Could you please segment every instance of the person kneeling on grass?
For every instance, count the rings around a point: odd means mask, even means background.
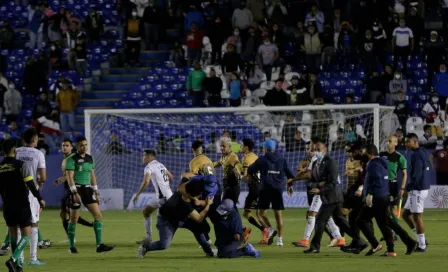
[[[240,215],[235,207],[234,202],[230,199],[225,199],[215,210],[213,209],[209,216],[214,225],[216,240],[215,245],[218,250],[218,258],[238,258],[244,256],[248,256],[256,258],[261,257],[261,254],[249,243],[240,248],[239,247],[245,243],[244,239],[242,222]]]

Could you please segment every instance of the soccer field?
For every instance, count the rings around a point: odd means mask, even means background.
[[[250,241],[263,254],[261,259],[243,258],[230,260],[226,259],[206,258],[189,231],[181,229],[177,232],[170,248],[165,251],[148,253],[144,259],[136,259],[135,255],[138,247],[134,242],[142,237],[144,233],[143,220],[140,212],[115,212],[107,211],[103,213],[104,219],[104,243],[109,244],[116,244],[116,249],[109,253],[97,254],[95,250],[93,229],[78,225],[76,235],[77,247],[80,252],[77,256],[68,254],[68,245],[61,242],[66,238],[59,217],[59,211],[53,210],[46,210],[41,215],[41,228],[44,238],[50,239],[55,242],[52,248],[37,251],[39,258],[48,264],[38,267],[23,266],[25,271],[66,272],[89,272],[168,271],[267,271],[271,272],[280,271],[329,271],[333,272],[342,271],[385,271],[389,272],[398,271],[447,271],[448,217],[448,211],[442,210],[425,210],[426,230],[426,236],[429,241],[429,252],[422,254],[404,255],[405,248],[401,242],[397,242],[396,251],[399,257],[393,258],[383,258],[378,255],[368,257],[343,253],[337,248],[326,248],[329,240],[325,234],[322,242],[323,246],[320,254],[311,256],[303,254],[303,249],[292,246],[291,242],[297,240],[302,237],[305,223],[305,209],[289,209],[284,212],[285,222],[284,247],[256,245],[260,238],[260,232],[253,229]],[[153,217],[154,229],[154,238],[158,237]],[[86,219],[91,217],[87,212],[82,212]],[[25,255],[28,262],[29,251],[27,247]],[[6,271],[5,267],[1,264],[0,271]],[[214,231],[210,233],[214,241]],[[377,229],[376,234],[380,238],[380,233]],[[243,218],[243,224],[248,222]],[[4,262],[8,257],[3,257]]]

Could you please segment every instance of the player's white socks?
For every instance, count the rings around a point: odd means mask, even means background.
[[[152,218],[151,216],[147,218],[144,218],[144,222],[146,233],[146,238],[151,239],[152,239]]]
[[[315,222],[316,218],[313,216],[308,216],[307,224],[305,230],[303,239],[304,238],[309,240],[312,232],[315,226]]]
[[[38,229],[37,227],[33,227],[31,228],[30,243],[30,261],[35,261],[37,260],[37,256],[38,238]]]
[[[340,233],[340,229],[339,228],[335,223],[332,217],[331,216],[327,223],[334,238],[339,239],[342,237]]]
[[[424,249],[426,248],[426,245],[425,234],[417,234],[418,238],[419,248]]]

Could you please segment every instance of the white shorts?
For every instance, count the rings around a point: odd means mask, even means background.
[[[160,199],[153,199],[149,202],[148,206],[152,207],[153,209],[157,209],[161,207],[167,200],[168,199],[162,198]]]
[[[31,218],[31,222],[34,224],[39,222],[40,214],[40,206],[39,201],[35,198],[31,192],[29,192],[29,196],[30,208],[32,217]]]
[[[424,209],[424,202],[428,195],[428,190],[416,191],[418,190],[414,190],[409,192],[407,200],[405,204],[404,209],[408,209],[412,213],[423,213]]]
[[[312,201],[312,202],[308,210],[308,211],[313,212],[314,212],[318,213],[322,205],[322,203],[321,199],[319,195],[314,195]]]

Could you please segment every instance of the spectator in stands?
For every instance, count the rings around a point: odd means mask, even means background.
[[[387,36],[385,31],[383,27],[378,20],[373,21],[372,30],[372,35],[375,42],[374,45],[375,50],[375,54],[378,58],[379,61],[384,65],[385,65],[386,58],[386,49],[388,41],[387,40]]]
[[[87,50],[85,41],[81,39],[78,39],[77,42],[76,47],[73,49],[76,53],[76,69],[79,75],[84,76],[87,70]]]
[[[433,84],[432,82],[435,92],[437,92],[438,93],[442,101],[441,102],[443,108],[444,103],[446,104],[446,100],[448,97],[448,78],[447,67],[445,63],[441,63],[439,66],[439,72],[436,73],[433,78]]]
[[[397,70],[398,60],[401,58],[403,65],[403,72],[406,73],[407,69],[408,58],[410,54],[414,51],[414,36],[413,32],[410,28],[406,26],[406,21],[402,17],[399,21],[399,26],[394,29],[392,36],[393,36],[392,45],[392,50],[394,53],[394,66]]]
[[[281,0],[272,0],[270,5],[267,10],[267,13],[268,17],[271,21],[272,22],[280,24],[284,24],[286,23],[288,18],[287,19],[288,12],[286,8],[282,3]]]
[[[102,35],[104,31],[104,27],[103,18],[101,14],[97,11],[96,7],[91,7],[89,13],[89,14],[86,20],[86,30],[89,40],[94,41],[99,41],[101,36]]]
[[[400,26],[400,16],[396,13],[394,13],[387,26],[386,33],[387,33],[387,37],[393,37],[393,33],[396,28]]]
[[[273,89],[267,91],[266,95],[264,96],[263,101],[266,106],[287,106],[288,104],[288,96],[286,92],[282,89],[283,81],[279,79],[278,78],[275,82],[274,88],[271,88]]]
[[[343,21],[342,18],[341,13],[341,9],[337,7],[336,7],[333,12],[333,15],[331,19],[330,20],[326,20],[329,25],[331,25],[334,30],[335,36],[335,40],[338,40],[339,33],[341,32],[341,25]]]
[[[65,9],[65,16],[61,22],[61,30],[64,36],[67,32],[69,32],[75,30],[81,30],[82,23],[80,19],[72,15],[72,13],[70,9]],[[76,24],[71,24],[74,22],[76,22]]]
[[[70,69],[76,69],[76,60],[77,54],[76,49],[78,42],[78,40],[82,40],[86,37],[85,33],[80,30],[80,24],[76,21],[71,21],[70,28],[70,29],[66,34],[66,39],[67,47],[69,50],[67,58]]]
[[[247,0],[247,6],[250,11],[251,11],[253,18],[253,20],[259,23],[263,23],[265,18],[265,11],[266,7],[265,2],[264,0]]]
[[[348,22],[344,21],[341,25],[341,31],[338,38],[338,49],[340,54],[340,58],[342,58],[342,62],[345,64],[351,64],[356,62],[357,44],[356,38],[351,25]]]
[[[44,23],[45,21],[49,23],[48,36],[49,40],[52,42],[58,41],[62,40],[61,29],[61,22],[66,18],[65,15],[65,9],[66,8],[62,7],[59,10],[59,12],[52,15],[48,17],[48,16],[44,18]]]
[[[170,57],[170,61],[174,63],[176,67],[181,67],[185,66],[186,62],[185,61],[185,54],[183,49],[181,45],[178,41],[175,41],[173,45],[173,49],[171,50]]]
[[[33,108],[32,115],[32,120],[36,120],[43,116],[48,116],[52,113],[53,109],[50,102],[48,101],[48,97],[46,92],[42,92],[39,96],[39,100],[36,101],[36,103]]]
[[[374,39],[373,39],[371,30],[369,29],[365,31],[365,35],[361,42],[359,46],[359,50],[363,63],[366,68],[368,74],[370,74],[377,70],[378,58],[377,54],[379,53],[378,49],[376,49],[377,44],[376,44]]]
[[[45,156],[49,155],[50,151],[49,145],[45,142],[45,137],[43,135],[39,134],[38,138],[38,142],[36,148],[37,149],[41,151]]]
[[[56,98],[56,106],[59,110],[60,114],[60,118],[61,128],[62,132],[66,134],[71,134],[72,136],[75,129],[75,118],[74,111],[79,101],[79,96],[76,90],[70,88],[70,84],[67,80],[62,83],[62,87]]]
[[[49,68],[50,72],[53,70],[61,68],[62,64],[62,51],[58,44],[54,42],[53,42],[50,47],[49,50],[49,61],[50,59]]]
[[[317,80],[317,74],[315,73],[309,73],[308,78],[309,81],[307,85],[307,90],[309,93],[310,98],[313,103],[318,99],[323,99],[322,87],[321,83]]]
[[[238,28],[240,31],[241,36],[243,41],[243,44],[247,39],[247,32],[248,28],[252,25],[254,21],[252,12],[247,8],[246,3],[245,1],[240,1],[239,8],[235,9],[233,13],[232,20],[232,24],[233,28]]]
[[[432,165],[436,172],[436,184],[439,185],[448,185],[448,140],[443,141],[443,149],[439,150],[438,150],[430,155],[430,160]]]
[[[295,136],[290,144],[290,149],[287,148],[287,151],[294,152],[304,151],[306,146],[306,142],[302,137],[302,131],[297,129],[295,133]]]
[[[316,27],[312,24],[307,26],[308,31],[305,33],[302,48],[305,52],[305,61],[308,71],[316,72],[320,69],[321,57],[322,48],[323,44],[321,42],[319,35],[316,31]]]
[[[42,116],[37,119],[33,120],[32,126],[36,127],[40,133],[43,137],[46,144],[48,144],[49,149],[53,151],[57,151],[57,146],[55,142],[62,134],[58,120],[58,115],[57,111],[52,111],[48,116]]]
[[[445,114],[441,115],[441,110],[444,109],[440,106],[439,95],[436,93],[432,93],[430,100],[425,104],[422,110],[422,114],[425,118],[425,123],[432,126],[432,135],[438,136],[436,137],[438,138],[445,138],[445,136],[441,127],[441,122],[444,121]]]
[[[246,42],[244,46],[243,45],[244,50],[242,54],[242,58],[247,62],[250,62],[255,63],[257,54],[257,51],[261,43],[261,41],[260,36],[258,36],[254,27],[249,27],[248,32],[248,37]]]
[[[227,37],[227,33],[230,32],[228,29],[227,25],[223,22],[220,16],[218,15],[215,19],[208,34],[208,36],[212,45],[212,64],[221,63],[222,55],[222,46],[224,42],[225,42]]]
[[[257,65],[251,64],[246,68],[246,76],[248,83],[248,88],[252,91],[253,91],[259,88],[261,83],[262,83],[264,76],[263,72],[262,71]]]
[[[195,61],[194,68],[189,74],[187,80],[187,84],[186,88],[188,93],[193,95],[193,106],[196,107],[203,107],[204,103],[203,103],[205,96],[204,90],[203,87],[203,82],[206,77],[206,75],[202,68],[200,63]]]
[[[437,31],[430,31],[430,39],[427,40],[424,45],[424,55],[426,56],[427,68],[428,77],[427,79],[428,87],[431,87],[434,74],[439,68],[440,60],[444,57],[445,48],[442,40],[440,39]]]
[[[119,135],[115,134],[112,134],[111,136],[111,140],[106,149],[106,154],[113,155],[127,154],[131,154],[133,152],[129,152],[131,151],[125,149],[122,144],[121,144]],[[161,136],[163,135],[164,138],[164,136],[162,133]]]
[[[233,33],[227,40],[227,45],[232,45],[234,46],[237,53],[239,54],[243,53],[242,52],[243,43],[240,35],[240,29],[238,28],[234,28]]]
[[[188,61],[188,66],[192,66],[195,62],[200,62],[203,46],[203,39],[204,35],[203,31],[199,29],[197,24],[192,22],[191,26],[191,30],[187,33],[186,38],[186,42],[188,53],[187,51]]]
[[[389,92],[386,97],[387,101],[387,105],[393,106],[397,100],[398,99],[397,95],[400,91],[406,93],[407,91],[407,80],[403,78],[403,74],[399,71],[395,71],[394,76],[394,77],[389,83]]]
[[[161,16],[163,17],[162,10],[156,7],[153,0],[149,0],[148,5],[145,9],[143,17],[145,32],[145,42],[147,50],[157,50],[158,48],[159,35],[160,33],[163,20]]]
[[[395,136],[397,136],[397,142],[398,140],[397,149],[399,150],[403,150],[405,149],[405,145],[404,130],[403,128],[398,128],[395,133]]]
[[[259,65],[263,70],[266,74],[267,80],[271,82],[272,76],[272,71],[273,67],[280,67],[280,73],[284,72],[285,65],[284,61],[280,57],[279,50],[277,46],[271,42],[269,37],[267,33],[264,33],[262,39],[263,37],[263,43],[258,49],[259,61]]]
[[[65,77],[62,73],[55,82],[51,85],[49,89],[50,93],[49,97],[51,101],[52,100],[51,97],[53,96],[55,97],[62,87],[63,82],[65,81],[69,82],[70,88],[76,90],[76,88],[72,82],[71,81],[71,80],[65,78]]]
[[[374,1],[363,0],[359,0],[357,6],[355,3],[354,6],[356,6],[352,8],[352,19],[354,27],[360,35],[362,37],[366,30],[371,28],[372,23],[374,18],[374,15],[372,11],[372,2]]]
[[[137,16],[137,11],[133,10],[132,13],[132,17],[128,19],[128,20],[125,26],[126,48],[126,61],[125,66],[130,66],[131,62],[135,62],[138,67],[139,65],[139,60],[141,48],[141,39],[143,30],[141,27],[140,19]],[[134,0],[137,1],[139,0]]]
[[[291,78],[291,86],[289,86],[287,90],[291,93],[289,94],[290,100],[290,105],[307,105],[312,104],[312,100],[311,99],[310,94],[306,87],[306,81],[300,79],[299,76],[295,75]]]
[[[244,71],[243,61],[242,60],[240,54],[238,54],[235,50],[235,49],[234,45],[228,43],[227,48],[227,52],[224,54],[223,59],[221,64],[222,68],[222,72],[226,75],[227,79],[230,78],[230,74],[233,72],[238,71]]]
[[[190,5],[189,10],[185,15],[184,30],[187,32],[191,30],[194,24],[196,25],[196,29],[198,29],[202,28],[204,24],[204,20],[203,15],[196,7],[195,5]]]
[[[32,49],[36,48],[36,44],[39,50],[42,49],[43,35],[43,28],[41,28],[43,16],[43,14],[40,9],[38,9],[35,3],[30,3],[28,7],[28,23],[29,37],[30,39],[29,44],[29,48]]]
[[[422,42],[422,38],[424,34],[425,28],[425,22],[423,18],[418,15],[416,7],[412,7],[410,12],[410,16],[406,19],[407,23],[407,26],[412,30],[414,37],[414,43],[417,48],[419,47],[419,46]]]
[[[245,85],[237,72],[233,72],[230,79],[229,84],[228,82],[230,96],[229,99],[230,106],[234,107],[238,107],[241,105],[241,101],[242,93],[243,93],[245,89]]]
[[[8,89],[4,95],[4,105],[5,113],[6,117],[9,122],[17,121],[17,117],[18,117],[21,111],[22,107],[22,97],[20,93],[15,87],[14,81],[10,80],[8,83]]]
[[[328,115],[328,111],[318,110],[314,112],[313,122],[311,130],[313,133],[313,137],[320,139],[325,142],[327,141],[329,134],[329,128],[332,123],[333,125],[333,121]]]
[[[347,142],[351,143],[356,141],[357,139],[355,132],[353,130],[352,125],[350,121],[345,121],[344,126],[344,138]]]
[[[144,15],[145,8],[149,5],[149,1],[147,0],[130,0],[130,2],[134,3],[136,8],[137,16],[140,19],[142,19]]]
[[[14,29],[9,25],[9,21],[7,20],[3,20],[0,30],[0,49],[12,49],[14,44]]]
[[[279,25],[279,24],[274,23],[276,24],[273,24],[271,30],[269,31],[269,35],[270,39],[273,43],[277,45],[278,49],[282,47],[284,42],[284,38],[282,30]]]
[[[405,93],[401,91],[399,92],[398,93],[398,98],[396,102],[395,103],[395,107],[394,112],[397,116],[401,127],[404,131],[406,128],[406,124],[409,117],[411,113],[411,110],[409,106],[407,101],[405,101]]]
[[[322,49],[323,47],[321,61],[323,67],[327,67],[330,65],[332,57],[334,54],[335,49],[334,44],[334,37],[335,35],[333,27],[330,24],[326,23],[324,28],[324,32],[320,35],[320,39],[322,44]]]
[[[345,136],[344,129],[340,128],[337,132],[337,137],[336,141],[333,142],[331,147],[332,147],[331,151],[336,151],[345,149],[346,145],[347,147],[347,142],[344,136]]]
[[[285,123],[282,130],[282,140],[285,144],[286,148],[286,151],[291,152],[293,149],[293,145],[294,139],[296,135],[298,124],[295,119],[293,115],[291,113],[287,113]]]
[[[43,40],[48,40],[49,38],[49,25],[48,18],[49,18],[55,14],[55,13],[49,6],[48,2],[39,2],[39,8],[40,10],[43,14],[43,16],[41,20],[41,24],[43,35]]]
[[[12,121],[10,124],[10,129],[9,127],[8,133],[10,138],[19,141],[21,138],[21,133],[16,121]]]
[[[433,130],[431,125],[424,125],[423,130],[424,130],[424,134],[423,135],[419,137],[419,141],[420,145],[427,149],[434,149],[436,145],[437,137],[432,134],[432,130]]]
[[[322,33],[324,30],[325,17],[323,13],[324,12],[319,11],[317,7],[317,5],[312,5],[311,10],[306,16],[305,21],[305,25],[309,26],[311,22],[315,24],[317,28],[317,32]]]
[[[204,90],[208,93],[207,100],[208,98],[208,103],[210,107],[218,107],[221,100],[221,92],[223,88],[223,84],[222,79],[216,76],[216,72],[214,69],[210,69],[209,77],[204,79],[203,84]]]

